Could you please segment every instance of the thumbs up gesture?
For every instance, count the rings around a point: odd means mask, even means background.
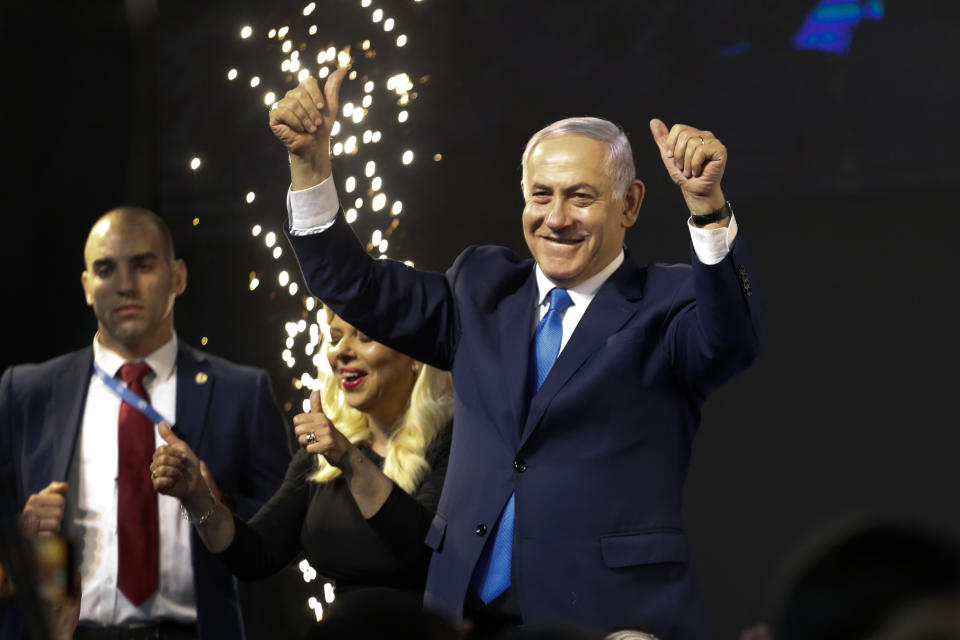
[[[287,92],[274,109],[270,110],[269,123],[272,131],[292,155],[303,156],[315,150],[327,155],[331,131],[338,112],[340,87],[347,72],[345,68],[334,71],[327,79],[322,92],[317,79],[308,76],[296,87]]]
[[[310,453],[323,455],[330,464],[341,469],[347,458],[349,452],[354,446],[330,421],[323,412],[321,401],[321,391],[315,389],[310,396],[311,409],[309,413],[303,413],[294,417],[295,432],[299,443]]]
[[[650,121],[651,133],[660,150],[661,158],[672,180],[679,186],[692,214],[706,214],[721,208],[726,202],[720,183],[725,170],[728,156],[726,147],[711,131],[698,129],[684,124],[675,124],[668,129],[662,120],[655,118]]]
[[[168,444],[157,447],[150,466],[154,489],[159,493],[176,497],[186,504],[198,499],[207,499],[207,490],[202,473],[202,463],[189,446],[175,434],[164,421],[158,425],[159,436]]]

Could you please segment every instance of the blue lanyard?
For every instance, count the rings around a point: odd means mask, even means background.
[[[94,368],[97,375],[100,379],[112,392],[130,405],[138,410],[154,423],[155,425],[162,421],[173,427],[173,422],[166,420],[149,402],[132,391],[124,384],[119,380],[110,375],[94,361]]]

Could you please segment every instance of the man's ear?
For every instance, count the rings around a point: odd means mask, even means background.
[[[88,286],[88,279],[89,275],[87,270],[84,270],[81,274],[81,284],[84,291],[85,299],[88,305],[92,307],[93,305],[92,295],[89,291]]]
[[[637,221],[639,212],[645,193],[645,186],[643,182],[639,180],[635,180],[628,185],[624,196],[623,217],[623,224],[624,228],[631,227]]]
[[[187,268],[184,261],[181,259],[176,259],[173,266],[174,280],[174,291],[177,296],[181,295],[185,290],[187,285]]]

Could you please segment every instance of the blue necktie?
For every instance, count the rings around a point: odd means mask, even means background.
[[[494,529],[493,538],[483,549],[474,572],[471,584],[484,603],[488,604],[505,591],[510,586],[510,579],[514,518],[514,494],[511,495]],[[573,303],[565,289],[553,288],[550,293],[550,305],[548,311],[538,324],[531,356],[531,366],[536,375],[534,393],[540,388],[558,356],[562,337],[562,322],[563,312]]]

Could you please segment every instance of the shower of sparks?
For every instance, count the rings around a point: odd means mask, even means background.
[[[416,84],[425,85],[430,77],[424,76],[415,82],[408,72],[398,71],[386,78],[372,61],[379,56],[382,62],[412,43],[403,30],[403,19],[376,5],[376,0],[353,0],[364,18],[366,34],[349,42],[337,41],[341,33],[324,32],[321,7],[315,2],[305,3],[287,23],[268,25],[246,24],[237,32],[245,47],[261,46],[266,56],[275,56],[273,72],[229,66],[225,71],[226,81],[248,83],[252,100],[268,109],[275,108],[287,90],[313,74],[321,83],[337,68],[351,69],[341,87],[340,112],[331,132],[331,152],[337,159],[334,174],[348,223],[374,227],[365,246],[374,257],[387,259],[392,237],[408,209],[388,192],[389,181],[400,180],[405,167],[416,161],[408,129],[416,118]],[[267,287],[269,297],[288,296],[299,301],[299,313],[283,325],[281,358],[291,372],[291,385],[298,391],[317,389],[329,368],[321,346],[328,331],[325,309],[297,283],[299,270],[280,262],[284,252],[277,242],[282,230],[261,223],[251,225],[251,237],[262,239],[264,249],[274,258],[274,274],[250,270],[247,285],[251,292]],[[322,596],[309,598],[308,606],[321,621],[324,607],[334,601],[334,585],[324,581]],[[304,580],[311,583],[318,575],[305,559],[300,565]],[[258,201],[253,188],[237,193],[250,207]],[[193,173],[201,167],[201,158],[193,157],[188,166]],[[302,410],[309,411],[309,399],[304,397]],[[411,259],[403,262],[412,267]]]
[[[414,116],[412,107],[417,97],[414,81],[408,73],[402,71],[385,78],[367,74],[368,61],[409,44],[408,35],[398,32],[402,26],[397,17],[388,15],[370,0],[359,0],[360,9],[368,14],[373,33],[352,43],[336,43],[316,25],[300,19],[261,30],[252,25],[243,27],[241,37],[256,42],[258,32],[272,55],[279,55],[277,74],[250,75],[250,85],[267,108],[274,108],[286,90],[312,73],[322,80],[337,68],[349,67],[351,71],[341,88],[340,111],[332,129],[331,148],[333,156],[340,158],[335,176],[340,195],[358,194],[344,213],[351,225],[361,219],[375,227],[366,248],[377,258],[387,258],[391,237],[399,226],[405,203],[391,197],[387,188],[388,180],[377,166],[402,167],[415,162],[413,149],[399,147],[400,141]],[[319,332],[310,332],[303,335],[318,336],[302,349],[287,348],[281,354],[289,369],[297,368],[300,353],[307,355],[310,368],[326,366],[319,356]],[[300,294],[301,288],[283,272],[276,280],[251,271],[249,285],[251,292],[265,282],[276,281],[279,288],[291,296]],[[278,260],[284,253],[276,244],[277,234],[257,224],[252,229],[254,237],[264,232],[265,245]],[[318,6],[310,2],[301,9],[303,17],[313,16]],[[228,81],[243,76],[243,71],[232,66],[227,72]],[[307,305],[317,304],[311,296],[301,294],[305,315]],[[249,191],[244,198],[249,205],[255,201],[255,192]],[[298,390],[304,386],[300,377],[294,378],[294,385]],[[384,50],[378,52],[375,43],[383,40]],[[376,34],[381,28],[389,37]],[[374,120],[382,125],[367,124]],[[318,318],[317,327],[325,318]]]

